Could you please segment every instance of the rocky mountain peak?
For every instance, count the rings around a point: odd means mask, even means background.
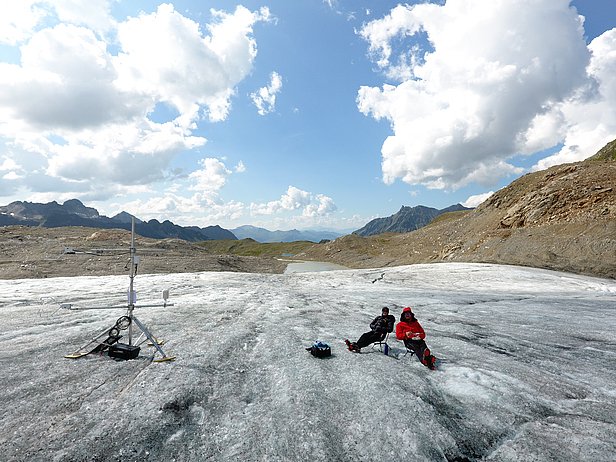
[[[95,218],[99,217],[99,212],[94,208],[90,207],[86,207],[82,202],[77,199],[72,199],[65,201],[61,208],[67,213],[72,213],[82,217],[89,218]]]
[[[363,227],[353,232],[353,234],[364,236],[370,236],[389,232],[398,233],[404,233],[416,230],[429,224],[433,219],[442,214],[447,212],[463,210],[471,210],[459,204],[456,204],[440,210],[434,208],[421,205],[411,207],[409,206],[402,206],[398,212],[391,216],[372,220]]]

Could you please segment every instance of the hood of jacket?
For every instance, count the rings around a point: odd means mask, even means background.
[[[402,322],[406,321],[405,317],[406,313],[410,313],[411,315],[411,319],[407,322],[412,322],[416,320],[415,316],[410,307],[405,307],[402,311],[400,318],[401,323]]]

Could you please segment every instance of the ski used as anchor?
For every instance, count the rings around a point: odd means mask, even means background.
[[[113,335],[114,328],[112,328],[104,331],[89,342],[74,352],[64,356],[65,358],[74,359],[80,358],[89,354],[102,352],[118,341],[122,337],[119,335]]]
[[[131,319],[127,316],[121,316],[116,322],[114,326],[102,332],[76,351],[65,356],[64,358],[75,359],[94,353],[99,353],[104,351],[114,344],[118,342],[121,337],[120,331],[127,329],[131,322]]]

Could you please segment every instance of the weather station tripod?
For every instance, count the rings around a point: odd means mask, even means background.
[[[76,359],[95,353],[102,354],[106,352],[108,356],[120,360],[136,359],[140,351],[140,346],[148,340],[148,346],[154,347],[156,351],[150,359],[155,362],[175,361],[175,356],[168,356],[162,348],[163,342],[154,337],[146,325],[137,318],[134,312],[137,305],[137,295],[134,289],[134,282],[140,260],[136,253],[135,240],[135,220],[132,216],[131,225],[131,236],[128,298],[126,306],[109,306],[80,308],[68,303],[61,304],[60,308],[72,310],[113,309],[126,308],[126,315],[120,317],[112,327],[106,329],[73,353],[67,354],[64,358]],[[164,304],[139,305],[138,308],[174,306],[167,302],[169,295],[169,290],[165,289],[163,293]],[[118,342],[123,336],[121,331],[126,331],[127,343]],[[65,253],[77,253],[72,249],[65,249]],[[157,353],[161,356],[156,358]]]

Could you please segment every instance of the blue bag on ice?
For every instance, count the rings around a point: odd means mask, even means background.
[[[314,357],[324,357],[331,356],[331,347],[326,343],[318,340],[313,343],[313,345],[305,350],[309,351]]]

